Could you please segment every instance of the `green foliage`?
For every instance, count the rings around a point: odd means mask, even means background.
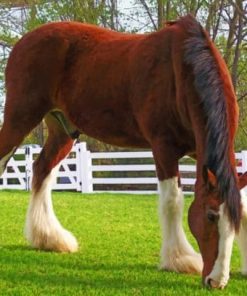
[[[36,4],[31,0],[28,1],[30,8],[28,11],[28,16],[25,25],[27,32],[34,28],[44,23],[55,21],[77,21],[91,23],[95,24],[99,24],[100,17],[104,14],[104,5],[97,5],[91,0],[85,0],[81,1],[75,0],[68,0],[52,1],[40,0],[38,4]]]
[[[10,45],[8,46],[12,46],[20,39],[16,36],[14,36],[11,34],[12,33],[5,30],[7,29],[2,29],[2,31],[0,28],[0,40],[4,43]]]
[[[247,98],[243,99],[244,100],[239,101],[240,111],[240,116],[238,132],[237,133],[236,144],[235,146],[237,151],[246,150],[247,144],[247,116],[246,118],[247,110]]]
[[[35,133],[30,133],[25,139],[23,142],[23,144],[38,144],[39,142],[37,136],[36,137]]]

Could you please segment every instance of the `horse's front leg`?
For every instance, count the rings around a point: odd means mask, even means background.
[[[196,273],[201,274],[203,265],[201,255],[195,252],[193,248],[187,240],[183,227],[183,209],[184,201],[183,194],[178,182],[178,160],[181,153],[168,143],[159,138],[153,146],[153,153],[156,166],[157,175],[159,180],[159,213],[162,235],[161,259],[160,268],[166,270],[184,273]]]
[[[188,241],[184,232],[182,223],[183,207],[183,196],[181,188],[178,185],[178,177],[174,177],[159,182],[159,189],[160,193],[159,204],[159,212],[162,231],[161,265],[161,269],[187,273],[197,273],[201,274],[203,264],[201,255],[195,252],[193,248]]]

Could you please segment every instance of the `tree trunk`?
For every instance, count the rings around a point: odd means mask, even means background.
[[[226,46],[226,50],[225,55],[224,57],[229,67],[231,60],[231,50],[234,44],[234,32],[235,34],[238,18],[238,14],[235,8],[232,19],[229,16],[229,30],[227,42]]]
[[[154,30],[157,30],[158,28],[154,20],[151,12],[148,5],[147,4],[145,0],[140,0],[141,3],[146,11],[151,22],[153,26]]]
[[[232,80],[234,88],[236,89],[237,83],[237,76],[238,64],[241,52],[241,46],[243,35],[243,14],[242,16],[243,10],[243,5],[242,0],[237,0],[236,3],[240,11],[237,12],[238,14],[238,26],[236,34],[236,46],[235,46],[233,62],[231,72]],[[236,10],[237,11],[237,7]]]
[[[157,1],[158,3],[158,27],[159,29],[163,27],[164,15],[164,0],[159,0]]]
[[[171,2],[172,1],[168,0],[166,2],[165,16],[165,20],[168,21],[169,21],[171,16],[170,17],[171,11]]]
[[[117,0],[110,0],[111,5],[110,10],[110,28],[114,30],[117,30],[118,25],[117,24]]]

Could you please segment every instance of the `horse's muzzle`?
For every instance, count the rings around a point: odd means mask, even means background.
[[[223,281],[217,281],[213,279],[208,276],[208,278],[207,276],[204,280],[204,284],[207,288],[218,289],[224,289],[227,284],[227,282]]]

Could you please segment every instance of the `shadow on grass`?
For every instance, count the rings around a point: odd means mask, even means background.
[[[34,248],[30,246],[26,245],[6,245],[4,246],[0,246],[0,250],[16,251],[29,251],[34,250]]]
[[[82,254],[58,254],[50,252],[40,252],[26,246],[14,245],[2,247],[0,251],[0,268],[1,266],[0,280],[8,283],[12,285],[37,287],[56,288],[70,287],[76,289],[88,289],[92,288],[97,290],[108,289],[114,290],[129,289],[162,289],[162,288],[180,291],[184,289],[190,289],[201,288],[198,278],[194,277],[195,281],[186,280],[186,276],[174,273],[158,271],[157,266],[150,264],[134,264],[120,262],[115,264],[100,262],[95,263],[92,259],[85,259]]]
[[[180,295],[181,291],[185,291],[184,295],[199,295],[201,292],[207,294],[207,290],[202,288],[201,280],[199,276],[191,276],[169,272],[159,271],[155,264],[144,264],[137,261],[119,262],[115,261],[109,263],[109,258],[104,259],[95,257],[90,257],[86,256],[82,253],[66,254],[38,251],[26,245],[8,245],[0,248],[0,281],[5,282],[7,286],[15,286],[20,287],[25,286],[29,286],[33,289],[53,289],[60,291],[64,289],[71,289],[77,291],[88,291],[88,289],[93,289],[97,291],[107,290],[108,291],[121,291],[125,290],[130,291],[134,290],[145,291],[167,291],[168,295]],[[231,272],[231,280],[239,287],[247,279],[239,272]]]
[[[231,272],[230,275],[230,279],[236,280],[239,281],[246,281],[247,279],[247,275],[244,275],[240,272]]]

